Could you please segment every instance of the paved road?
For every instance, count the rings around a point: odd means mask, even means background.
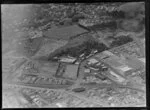
[[[72,85],[57,85],[43,84],[31,84],[19,83],[15,83],[11,82],[13,83],[6,83],[2,86],[6,86],[19,87],[23,87],[30,88],[39,89],[37,88],[44,89],[42,88],[47,89],[66,89]]]
[[[81,84],[81,85],[86,87],[87,88],[105,88],[103,87],[107,88],[105,87],[118,88],[126,88],[139,91],[140,92],[144,92],[145,93],[146,92],[145,88],[139,85],[130,86],[126,85],[112,84]]]
[[[62,86],[59,85],[55,86],[57,85],[51,86],[53,85],[39,85],[25,84],[4,84],[4,86],[8,86],[15,87],[13,86],[17,87],[21,87],[25,88],[23,87],[34,89],[46,89],[44,88],[49,89],[53,89],[57,90],[55,89],[63,91],[68,94],[72,95],[79,98],[80,99],[82,99],[86,101],[87,102],[94,103],[100,105],[102,105],[100,103],[93,100],[87,98],[82,95],[75,93],[71,91],[66,91],[63,89],[68,88],[68,85],[60,85]]]

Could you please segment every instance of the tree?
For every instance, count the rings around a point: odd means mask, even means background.
[[[125,17],[128,18],[134,18],[140,13],[145,11],[144,4],[145,3],[139,2],[130,2],[132,3],[128,3],[121,5],[118,9],[118,10],[124,12],[125,13]]]
[[[128,36],[121,36],[117,38],[115,38],[117,39],[113,41],[111,45],[112,47],[117,46],[119,46],[127,43],[133,41],[133,39]]]

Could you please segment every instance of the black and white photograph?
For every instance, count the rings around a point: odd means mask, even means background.
[[[95,2],[91,3],[61,3],[15,4],[1,4],[2,54],[2,108],[82,108],[123,107],[146,107],[146,76],[145,33],[146,29],[145,22],[145,2]]]

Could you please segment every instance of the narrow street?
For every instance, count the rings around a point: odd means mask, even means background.
[[[139,91],[140,92],[144,92],[145,94],[145,89],[144,89],[140,86],[130,86],[126,85],[112,84],[97,84],[91,85],[93,84],[89,85],[91,84],[80,84],[83,86],[87,88],[108,88],[106,87],[110,88],[108,87],[113,88],[126,88]]]

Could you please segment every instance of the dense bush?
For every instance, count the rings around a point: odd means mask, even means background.
[[[121,36],[117,38],[115,38],[117,39],[113,41],[111,45],[111,47],[114,47],[122,45],[132,41],[134,40],[128,36]]]
[[[111,22],[100,23],[102,24],[97,24],[88,28],[92,29],[90,30],[103,30],[109,28],[107,29],[116,30],[117,28],[117,22],[115,21],[109,21]]]
[[[59,57],[68,55],[74,57],[78,57],[83,53],[86,55],[84,56],[88,56],[91,52],[93,50],[98,50],[98,52],[101,52],[107,49],[107,47],[103,44],[99,43],[95,41],[94,41],[90,40],[92,41],[87,41],[80,45],[73,47],[69,48],[69,47],[63,50],[63,49],[57,53],[55,54],[55,58],[56,56]]]

